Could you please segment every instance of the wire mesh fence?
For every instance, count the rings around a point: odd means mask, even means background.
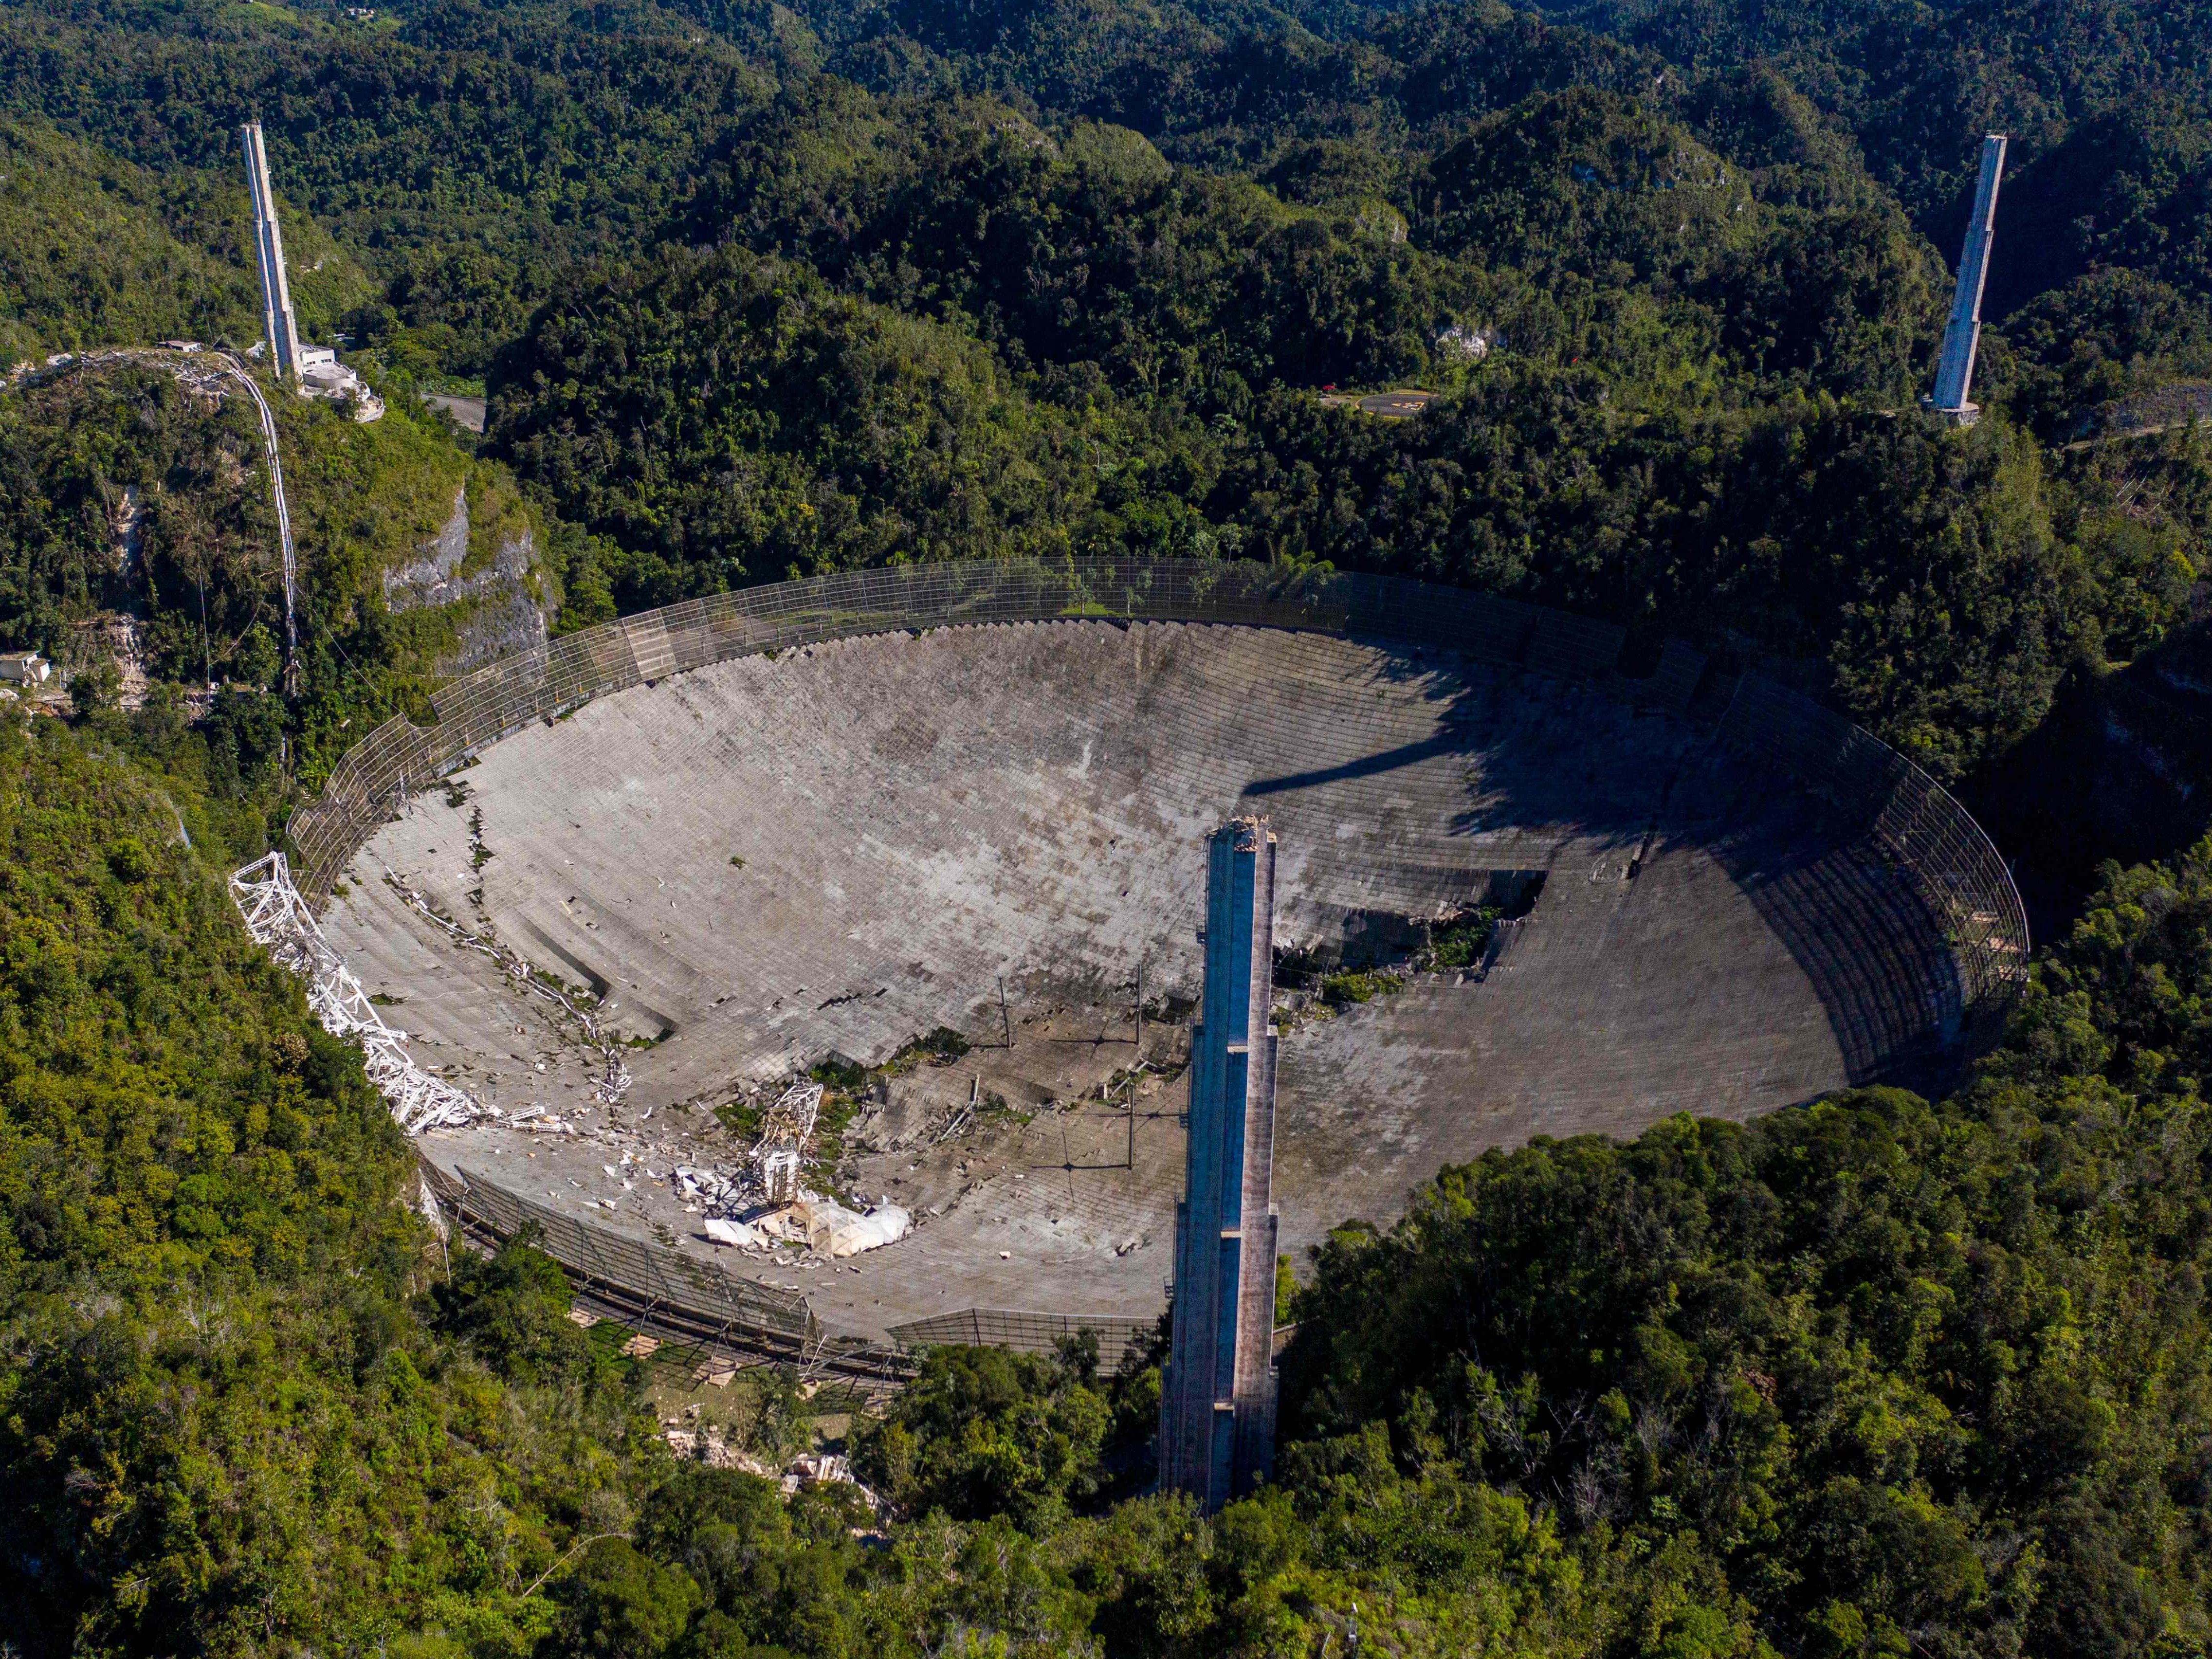
[[[1100,1364],[1108,1371],[1116,1369],[1129,1352],[1141,1352],[1156,1329],[1158,1322],[1118,1316],[1046,1313],[977,1307],[949,1312],[891,1327],[890,1335],[908,1348],[941,1345],[990,1346],[1030,1352],[1053,1352],[1062,1341],[1077,1339],[1086,1330],[1097,1337]]]
[[[341,758],[319,799],[297,814],[292,828],[302,890],[319,902],[375,827],[394,815],[406,799],[532,720],[553,720],[597,696],[734,657],[856,635],[969,624],[1073,619],[1173,620],[1362,634],[1449,647],[1486,662],[1579,676],[1606,672],[1618,656],[1623,635],[1619,627],[1474,592],[1372,575],[1288,575],[1255,562],[1103,559],[1059,562],[976,561],[848,572],[700,599],[556,638],[459,680],[433,698],[435,723],[422,727],[398,717],[379,726]]]
[[[1971,1017],[2000,1012],[2027,979],[2028,930],[2021,901],[2000,854],[1970,813],[1917,765],[1851,722],[1763,676],[1748,672],[1741,681],[1720,728],[1723,742],[1790,770],[1814,793],[1863,820],[1866,828],[1935,917],[1960,971],[1961,1000]]]
[[[658,1326],[681,1340],[761,1346],[805,1358],[820,1346],[823,1333],[805,1297],[729,1273],[714,1264],[577,1220],[464,1169],[438,1184],[441,1196],[459,1218],[504,1240],[525,1236],[568,1271],[572,1285],[591,1292],[635,1322]]]
[[[997,1346],[1024,1352],[1047,1352],[1087,1330],[1097,1337],[1101,1365],[1113,1370],[1133,1352],[1140,1352],[1155,1328],[1153,1322],[1119,1316],[1054,1314],[972,1308],[892,1327],[888,1344],[827,1334],[802,1293],[780,1291],[696,1258],[571,1218],[465,1169],[448,1172],[424,1159],[422,1179],[449,1215],[481,1237],[504,1242],[522,1237],[562,1265],[573,1291],[601,1306],[626,1326],[707,1351],[744,1350],[894,1381],[911,1371],[914,1349],[935,1345]]]

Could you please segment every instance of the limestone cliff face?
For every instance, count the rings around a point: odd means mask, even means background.
[[[439,611],[453,627],[453,641],[435,659],[438,673],[456,678],[507,655],[545,644],[549,634],[535,532],[528,523],[506,514],[487,536],[474,535],[466,487],[455,494],[453,512],[436,537],[421,546],[421,557],[384,574],[385,604],[395,613]]]

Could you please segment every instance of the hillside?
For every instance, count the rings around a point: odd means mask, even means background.
[[[0,639],[46,654],[67,684],[82,680],[81,707],[120,715],[119,700],[176,722],[197,782],[215,798],[265,816],[252,840],[272,834],[301,781],[319,778],[366,725],[399,708],[427,708],[427,692],[453,673],[541,640],[559,602],[545,524],[501,468],[465,453],[423,414],[403,407],[362,426],[320,404],[277,402],[299,574],[299,678],[285,695],[283,564],[258,428],[252,410],[235,393],[218,402],[186,388],[158,366],[84,367],[0,399]]]
[[[2205,1629],[2201,1504],[2207,1160],[2193,1073],[2212,1042],[2201,1006],[2212,850],[2115,878],[2044,972],[2008,1043],[1951,1102],[1861,1091],[1745,1127],[1675,1120],[1633,1143],[1543,1143],[1442,1173],[1391,1234],[1340,1231],[1295,1297],[1279,1483],[1205,1523],[1176,1500],[1129,1496],[1158,1384],[1149,1367],[1104,1379],[1079,1349],[1054,1359],[942,1350],[886,1415],[849,1431],[859,1468],[894,1508],[878,1520],[832,1486],[783,1502],[760,1476],[676,1465],[635,1420],[652,1377],[568,1324],[557,1272],[526,1249],[450,1259],[398,1203],[407,1158],[348,1053],[307,1024],[295,988],[243,943],[219,884],[232,850],[187,787],[155,788],[52,722],[0,733],[10,958],[0,990],[8,1343],[0,1468],[10,1499],[0,1596],[39,1650],[268,1652],[295,1644],[443,1654],[924,1654],[986,1642],[1015,1653],[1298,1653],[1358,1622],[1370,1650],[1668,1655],[2174,1651]],[[769,1395],[747,1443],[771,1453],[805,1417]]]
[[[180,336],[248,347],[260,327],[235,127],[264,122],[306,335],[341,343],[390,404],[375,424],[275,398],[299,552],[298,658],[287,675],[274,522],[253,414],[149,365],[85,365],[0,392],[0,647],[45,651],[65,680],[41,713],[0,702],[0,1598],[23,1652],[703,1659],[927,1654],[1343,1655],[1493,1652],[1667,1659],[2198,1655],[2212,1644],[2204,1376],[2212,747],[2203,611],[2212,565],[2212,434],[2125,435],[2127,408],[2186,408],[2212,367],[2212,21],[2196,0],[1956,4],[1295,3],[404,0],[390,6],[74,0],[0,9],[0,362]],[[744,1447],[774,1466],[817,1434],[846,1450],[886,1504],[676,1462],[655,1433],[659,1375],[569,1322],[560,1271],[523,1243],[486,1261],[415,1218],[408,1156],[359,1072],[232,922],[222,876],[270,846],[357,736],[476,665],[618,613],[817,569],[1071,551],[1162,553],[1395,572],[1561,605],[1777,676],[1878,731],[1975,805],[2029,887],[2044,949],[2012,1031],[1948,1100],[1856,1091],[1741,1127],[1682,1118],[1631,1142],[1540,1143],[1437,1174],[1394,1231],[1346,1229],[1295,1271],[1279,1481],[1210,1522],[1145,1491],[1158,1368],[942,1349],[896,1402],[864,1413],[763,1371],[732,1395]],[[2012,133],[1973,430],[1921,419],[1978,143]],[[1416,385],[1439,394],[1418,419],[1382,421],[1318,395]],[[487,396],[480,441],[422,407],[426,389]]]
[[[9,362],[58,351],[183,337],[250,345],[260,330],[260,297],[252,261],[250,216],[229,171],[149,170],[33,120],[0,125],[0,357]],[[354,261],[307,219],[288,239],[295,303],[311,332],[359,301],[363,280]]]
[[[7,1117],[0,1171],[9,1224],[0,1235],[0,1300],[6,1331],[0,1601],[24,1651],[258,1651],[283,1631],[358,1650],[439,1620],[526,1642],[532,1610],[483,1577],[484,1555],[534,1573],[566,1547],[591,1492],[614,1481],[627,1429],[624,1398],[538,1286],[465,1272],[432,1321],[416,1308],[442,1257],[406,1209],[412,1158],[349,1050],[308,1019],[299,988],[243,939],[222,882],[242,851],[185,784],[158,787],[52,723],[0,728],[0,836],[6,847],[4,986],[0,986],[0,1078]],[[507,1346],[440,1334],[502,1319]]]

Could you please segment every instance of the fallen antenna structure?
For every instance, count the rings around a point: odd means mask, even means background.
[[[305,981],[309,1008],[327,1032],[357,1043],[362,1051],[365,1072],[404,1132],[412,1136],[432,1127],[464,1126],[493,1113],[465,1091],[428,1073],[415,1061],[405,1046],[404,1034],[387,1025],[362,986],[324,936],[298,890],[282,852],[273,852],[231,874],[228,885],[251,936],[282,966]]]
[[[1981,325],[1980,307],[1993,236],[1994,217],[2007,145],[2005,135],[1991,134],[1985,137],[1976,191],[1958,270],[1954,303],[1944,336],[1935,390],[1923,404],[1957,425],[1970,426],[1978,419],[1979,409],[1969,398]]]
[[[460,947],[492,958],[522,994],[533,995],[555,1006],[580,1029],[586,1037],[601,1053],[603,1078],[593,1091],[603,1104],[619,1105],[633,1080],[617,1038],[580,1002],[538,972],[526,958],[493,938],[479,935],[439,912],[421,891],[406,884],[388,865],[385,871],[386,884],[408,907]]]
[[[760,1133],[751,1154],[765,1199],[775,1204],[791,1204],[799,1199],[799,1167],[804,1151],[813,1133],[824,1091],[821,1084],[803,1079],[789,1086],[763,1113]]]

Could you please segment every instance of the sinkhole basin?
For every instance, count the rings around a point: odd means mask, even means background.
[[[721,1257],[732,1271],[805,1291],[829,1331],[878,1336],[974,1307],[1149,1320],[1162,1307],[1182,1176],[1182,1023],[1200,989],[1206,835],[1231,814],[1264,814],[1279,842],[1277,939],[1307,966],[1402,951],[1423,921],[1516,893],[1534,901],[1475,967],[1408,975],[1401,989],[1294,1024],[1281,1042],[1273,1192],[1293,1259],[1349,1218],[1388,1224],[1437,1168],[1540,1135],[1632,1134],[1677,1112],[1740,1119],[1862,1082],[1940,1087],[1958,1061],[1962,980],[1946,929],[1866,823],[1715,738],[1712,713],[1660,713],[1603,681],[1560,679],[1387,641],[1251,626],[1079,619],[877,634],[727,659],[611,692],[507,735],[375,829],[347,866],[322,918],[325,931],[426,1063],[508,1114],[557,1113],[575,1132],[555,1136],[494,1125],[424,1135],[426,1157],[598,1225],[714,1255],[665,1175],[675,1165],[738,1164],[747,1143],[714,1109],[828,1059],[879,1066],[939,1027],[964,1035],[967,1054],[908,1060],[846,1128],[845,1190],[901,1204],[921,1220],[908,1240],[833,1267]],[[634,1077],[617,1108],[595,1102],[605,1060],[570,1019],[411,908],[401,888],[596,1002]],[[1139,1049],[1133,1006],[1140,975],[1150,1016]]]

